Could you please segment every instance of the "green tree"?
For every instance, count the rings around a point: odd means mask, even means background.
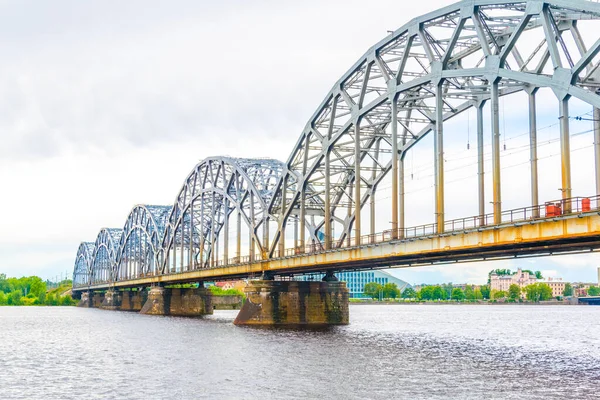
[[[31,277],[28,283],[29,291],[29,293],[35,295],[33,296],[39,297],[40,293],[45,292],[47,288],[45,283],[41,278],[37,277]]]
[[[565,282],[565,287],[563,292],[563,296],[572,296],[573,294],[573,288],[571,284],[567,282],[566,284]]]
[[[590,286],[590,287],[587,292],[588,296],[599,296],[600,294],[600,287],[594,286]]]
[[[374,299],[379,299],[380,295],[380,293],[383,289],[382,285],[379,284],[375,282],[366,283],[363,290],[364,294]]]
[[[441,286],[445,293],[445,299],[450,299],[454,288],[452,284],[453,283],[445,283],[447,284],[442,284]]]
[[[519,298],[521,291],[520,287],[516,284],[511,284],[509,288],[508,295],[508,297],[512,300],[516,300]]]
[[[490,299],[490,286],[488,285],[482,285],[480,288],[481,294],[482,292],[483,299]]]
[[[491,274],[495,273],[497,275],[512,275],[512,273],[510,269],[494,269],[496,270],[491,270],[488,274],[488,285],[491,284]]]
[[[537,279],[541,279],[539,280],[543,279],[543,277],[541,271],[535,271],[536,280]]]
[[[56,297],[54,293],[50,292],[46,297],[45,304],[48,305],[53,306],[58,305]]]
[[[69,306],[74,304],[74,301],[71,296],[65,295],[66,296],[61,296],[58,301],[58,305],[63,306]]]
[[[8,296],[7,300],[7,304],[10,305],[20,305],[22,304],[21,299],[22,295],[20,290],[13,290]]]
[[[471,285],[467,285],[466,287],[465,285],[464,295],[465,293],[465,298],[468,300],[474,300],[475,298],[473,287]]]
[[[507,292],[503,291],[495,291],[493,297],[495,299],[499,299],[506,298],[507,296]]]
[[[0,274],[0,292],[7,293],[5,292],[9,292],[8,284],[6,275],[4,274]]]
[[[401,297],[406,299],[409,298],[417,298],[417,294],[413,288],[411,287],[406,287],[402,292]]]
[[[5,293],[1,291],[0,292],[0,306],[7,305],[7,297]]]
[[[454,288],[451,295],[451,299],[453,300],[460,301],[464,300],[465,296],[465,295],[462,289],[458,288]]]
[[[542,283],[537,283],[526,286],[524,290],[525,290],[527,299],[531,301],[541,301],[548,300],[552,298],[552,290],[549,285]]]
[[[435,300],[441,300],[446,299],[446,293],[444,289],[440,286],[438,285],[433,288],[432,299]]]
[[[396,298],[400,297],[400,291],[395,283],[394,283],[389,282],[384,285],[382,289],[383,293],[383,297],[386,298],[396,299]]]
[[[36,297],[39,301],[39,303],[43,303],[45,299],[46,291],[47,291],[46,284],[41,278],[37,277],[32,277],[32,280],[30,284],[30,294]]]
[[[433,286],[425,286],[421,288],[421,289],[418,293],[418,295],[419,299],[426,300],[432,300],[433,298]]]
[[[495,273],[498,275],[512,275],[512,273],[510,269],[497,269],[490,271],[490,274]]]

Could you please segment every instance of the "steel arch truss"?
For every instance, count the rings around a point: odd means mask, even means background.
[[[92,274],[92,258],[95,244],[92,242],[82,242],[79,247],[77,253],[73,276],[73,287],[81,287],[90,285]]]
[[[361,234],[374,233],[375,193],[379,184],[388,173],[392,172],[392,224],[391,237],[402,236],[404,227],[403,160],[407,151],[431,131],[434,135],[436,232],[444,232],[444,192],[443,123],[469,108],[477,108],[480,120],[483,103],[491,102],[494,220],[499,223],[501,217],[499,137],[500,133],[498,98],[522,90],[533,96],[539,88],[552,88],[560,105],[563,170],[563,198],[571,198],[569,162],[568,103],[570,96],[600,108],[597,91],[600,86],[600,37],[585,40],[579,28],[582,21],[600,18],[600,4],[582,0],[530,1],[505,1],[471,0],[455,4],[415,19],[394,32],[371,48],[334,86],[309,121],[287,162],[289,170],[280,180],[270,206],[270,213],[280,215],[279,228],[270,247],[270,256],[282,256],[290,219],[300,216],[300,248],[305,249],[312,244],[325,249],[361,243]],[[371,232],[362,229],[360,209],[370,204]],[[313,229],[322,233],[315,236],[307,226],[308,215],[317,221]],[[318,189],[310,196],[307,192],[309,187]],[[302,183],[294,189],[296,175]],[[306,241],[306,230],[311,236],[311,242]]]
[[[117,263],[118,245],[122,235],[123,231],[122,229],[109,228],[103,228],[99,233],[96,240],[92,257],[92,272],[91,283],[93,284],[114,282],[116,274]]]
[[[118,247],[116,280],[134,279],[159,272],[159,257],[166,225],[173,206],[139,205],[133,208],[128,217],[123,229],[123,233],[120,239]]]
[[[263,256],[268,246],[269,234],[269,221],[277,219],[267,212],[267,206],[273,197],[275,185],[285,169],[284,163],[270,159],[241,159],[226,157],[211,157],[199,163],[185,181],[169,217],[163,241],[162,273],[178,272],[224,264],[240,262],[243,255],[242,245],[244,241],[248,259],[256,259],[257,255]],[[234,257],[230,259],[230,235],[235,239]],[[219,262],[219,247],[223,248],[222,260]]]
[[[431,132],[434,146],[435,223],[430,233],[444,233],[446,223],[444,197],[444,123],[473,107],[477,116],[479,219],[473,226],[502,223],[499,98],[522,91],[528,96],[531,155],[531,202],[537,207],[536,94],[540,88],[550,89],[556,97],[560,122],[561,176],[564,211],[569,212],[571,194],[569,102],[573,97],[595,108],[596,192],[600,195],[600,67],[599,3],[581,0],[519,1],[465,0],[412,20],[372,47],[338,80],[308,122],[286,163],[265,159],[208,158],[197,165],[184,182],[173,207],[136,206],[123,229],[102,229],[91,250],[90,244],[81,244],[74,269],[74,285],[102,283],[149,274],[167,274],[272,258],[295,253],[312,252],[366,243],[362,235],[375,233],[376,209],[389,207],[392,228],[383,233],[386,241],[405,237],[404,159],[408,151]],[[493,222],[485,219],[484,178],[484,107],[490,105]],[[377,192],[381,193],[386,179],[392,182],[390,201],[374,206]],[[370,227],[360,226],[369,219]]]

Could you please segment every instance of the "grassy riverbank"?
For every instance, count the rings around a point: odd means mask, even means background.
[[[49,282],[43,281],[40,277],[35,276],[16,278],[7,278],[5,274],[0,274],[0,306],[68,306],[75,305],[76,301],[71,296],[72,282],[69,280],[65,280],[59,283],[58,286],[48,289]]]

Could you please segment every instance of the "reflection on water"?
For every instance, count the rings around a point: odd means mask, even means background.
[[[0,308],[0,395],[2,399],[48,398],[52,399],[107,398],[137,399],[190,398],[330,398],[339,399],[378,398],[445,399],[531,399],[600,398],[600,307],[552,306],[350,305],[351,325],[316,330],[238,327],[231,324],[238,311],[216,311],[214,315],[196,319],[146,316],[130,313],[70,308]]]

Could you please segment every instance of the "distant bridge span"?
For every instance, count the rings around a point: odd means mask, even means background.
[[[286,162],[264,159],[208,158],[197,165],[185,181],[173,206],[136,206],[123,229],[103,229],[95,243],[85,242],[79,248],[74,273],[74,292],[222,279],[281,275],[452,262],[594,250],[599,247],[600,223],[598,197],[600,193],[600,4],[584,0],[522,1],[466,0],[411,20],[373,46],[337,81],[307,123]],[[477,209],[473,218],[448,221],[445,202],[444,129],[446,122],[472,108],[477,116]],[[529,139],[529,194],[522,196],[525,208],[509,211],[502,207],[500,97],[524,93]],[[546,206],[539,199],[538,175],[537,96],[542,89],[555,96],[560,131],[561,199]],[[416,228],[406,227],[405,157],[428,134],[433,135],[434,207],[430,224]],[[574,196],[571,178],[571,140],[569,104],[572,98],[589,106],[594,127],[595,187]],[[491,143],[491,171],[485,170],[485,140]],[[491,174],[492,199],[485,199],[485,176]],[[486,214],[486,201],[492,203],[492,214]],[[489,116],[483,115],[489,104]]]

